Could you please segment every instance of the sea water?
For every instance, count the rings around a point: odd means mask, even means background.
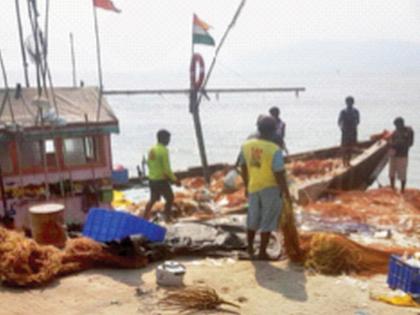
[[[355,107],[360,111],[361,121],[358,131],[360,140],[369,139],[370,135],[394,128],[393,120],[400,115],[415,132],[415,145],[410,149],[408,180],[408,187],[420,187],[420,146],[418,138],[420,134],[420,76],[384,75],[345,76],[337,74],[328,76],[311,76],[258,79],[259,87],[303,86],[307,89],[297,97],[292,93],[250,93],[209,95],[211,100],[203,100],[200,106],[200,112],[207,154],[209,163],[234,163],[241,144],[256,128],[256,121],[259,114],[266,113],[271,106],[278,106],[281,110],[281,117],[286,123],[286,143],[290,153],[295,153],[339,145],[341,135],[337,123],[339,111],[345,107],[344,100],[346,96],[351,95],[355,98]],[[107,96],[120,122],[120,134],[112,136],[113,164],[121,164],[128,168],[131,176],[136,176],[136,166],[141,164],[142,158],[156,141],[156,132],[163,127],[173,133],[169,147],[172,166],[175,171],[201,165],[192,118],[188,110],[188,95],[164,95],[141,96]],[[211,86],[220,87],[256,86],[218,78]],[[387,166],[379,178],[381,185],[388,185]],[[144,88],[143,81],[132,79],[130,85],[139,89]],[[113,80],[114,86],[125,86],[123,80]],[[175,82],[164,86],[168,89],[177,86]],[[148,89],[154,86],[150,83]]]

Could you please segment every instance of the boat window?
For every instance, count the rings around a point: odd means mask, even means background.
[[[85,142],[85,150],[87,159],[91,161],[95,161],[97,156],[96,151],[95,139],[92,137],[86,137],[84,138]]]
[[[19,146],[20,160],[21,166],[25,169],[42,166],[42,142],[40,141],[33,141],[25,140],[21,142],[20,142]]]
[[[93,162],[97,162],[97,152],[98,148],[97,143],[97,139],[94,137],[85,137],[81,138],[72,138],[64,139],[64,160],[66,165],[82,165],[87,164]]]
[[[48,167],[56,167],[57,165],[56,150],[55,143],[53,139],[47,139],[46,141],[45,139],[44,146],[45,154],[47,162]]]
[[[83,138],[71,138],[69,139],[65,139],[64,142],[64,161],[66,165],[81,165],[86,163],[86,157],[85,159],[84,149]]]
[[[3,173],[11,173],[13,170],[11,155],[10,148],[10,143],[6,142],[0,142],[0,153],[1,151],[0,158],[0,164]]]
[[[49,139],[45,141],[45,150],[46,154],[55,154],[55,149],[54,140],[50,139]]]

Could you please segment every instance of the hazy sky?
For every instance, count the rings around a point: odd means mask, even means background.
[[[306,0],[283,1],[279,0],[248,0],[236,26],[232,31],[220,55],[220,63],[228,64],[235,60],[242,60],[245,65],[248,56],[257,56],[301,42],[316,41],[357,41],[396,40],[420,43],[420,1],[353,0],[349,1],[326,0],[320,1]],[[191,49],[191,28],[192,12],[196,13],[204,20],[213,26],[211,33],[217,42],[220,38],[237,7],[240,0],[113,0],[114,4],[123,11],[119,14],[98,9],[105,79],[107,73],[133,71],[146,73],[172,70],[175,74],[188,67]],[[69,32],[73,32],[75,37],[78,73],[96,70],[95,43],[91,0],[51,0],[49,39],[51,68],[55,71],[64,71],[70,73]],[[21,64],[14,0],[2,0],[2,17],[0,21],[0,47],[8,70],[12,73],[17,72],[20,76]],[[208,64],[213,49],[206,47],[199,47],[204,53]],[[26,0],[20,0],[24,20],[27,20]],[[43,21],[43,8],[46,1],[38,0]],[[25,34],[29,36],[29,26],[25,23]]]

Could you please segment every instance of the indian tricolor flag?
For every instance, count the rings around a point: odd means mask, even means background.
[[[214,46],[215,44],[214,40],[208,32],[208,30],[210,27],[208,24],[198,18],[196,14],[194,14],[193,17],[193,44],[201,44]]]

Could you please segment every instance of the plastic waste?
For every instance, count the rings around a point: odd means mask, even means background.
[[[231,169],[226,175],[224,179],[224,186],[226,189],[230,189],[232,190],[236,189],[236,180],[239,175],[238,171],[235,169]]]
[[[420,260],[417,259],[413,257],[410,258],[405,261],[408,265],[409,265],[413,267],[420,268]]]
[[[389,304],[398,306],[413,307],[420,307],[420,304],[411,296],[402,292],[401,294],[383,295],[377,295],[371,294],[370,297],[373,300],[380,301]]]

